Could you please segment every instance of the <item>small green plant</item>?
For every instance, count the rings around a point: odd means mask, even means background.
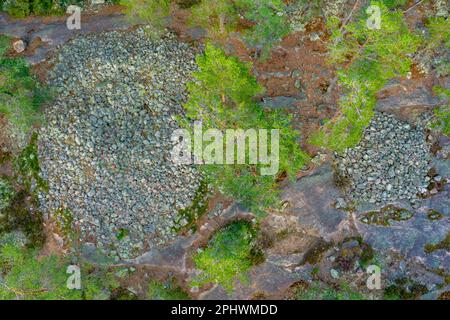
[[[200,70],[192,75],[196,80],[188,83],[189,99],[184,106],[188,120],[202,121],[204,129],[216,129],[224,132],[228,129],[267,129],[270,133],[270,129],[278,129],[280,137],[279,154],[279,172],[275,175],[260,175],[260,169],[265,166],[261,164],[249,164],[248,157],[244,164],[231,164],[207,164],[198,166],[203,172],[209,185],[217,188],[224,194],[235,199],[256,213],[263,213],[263,209],[277,203],[278,198],[277,177],[284,173],[293,179],[298,171],[309,158],[299,147],[298,140],[298,133],[290,126],[290,118],[280,111],[265,111],[259,104],[254,101],[254,97],[262,93],[263,89],[249,71],[250,65],[242,63],[235,57],[228,56],[220,49],[211,44],[207,44],[204,54],[197,56],[197,63]],[[180,120],[183,126],[190,130],[191,121]]]
[[[376,101],[375,94],[386,84],[389,79],[406,75],[410,70],[412,63],[411,55],[415,53],[421,42],[419,37],[410,32],[401,11],[391,11],[382,3],[378,1],[372,1],[372,5],[379,6],[381,10],[381,29],[369,29],[366,23],[368,17],[364,15],[356,21],[345,25],[337,18],[329,19],[327,25],[332,34],[330,39],[329,50],[330,63],[339,65],[340,70],[338,74],[339,83],[346,93],[338,102],[339,111],[334,118],[326,122],[320,131],[312,137],[311,143],[316,145],[326,147],[339,153],[346,148],[355,146],[360,140],[364,129],[369,123],[374,113],[373,111]]]
[[[188,300],[190,299],[189,295],[185,292],[178,286],[176,284],[175,280],[171,278],[164,283],[153,280],[149,282],[146,298],[149,300]]]
[[[8,180],[4,178],[0,178],[0,214],[5,208],[9,207],[10,204],[15,194],[15,192],[11,184]]]
[[[129,235],[129,230],[124,228],[120,228],[117,233],[116,237],[118,241],[122,240]]]
[[[240,221],[231,224],[221,230],[213,236],[205,250],[201,250],[193,257],[196,267],[203,272],[191,282],[191,286],[201,286],[208,283],[214,283],[219,284],[229,291],[233,290],[233,282],[237,279],[245,281],[245,274],[253,264],[255,253],[254,249],[256,237],[256,232],[249,222]]]
[[[5,243],[0,248],[0,272],[2,279],[0,282],[0,300],[10,300],[14,299],[27,300],[53,300],[108,299],[110,290],[118,286],[117,282],[111,273],[105,270],[100,270],[87,265],[81,267],[81,282],[82,286],[81,290],[71,290],[67,288],[68,274],[65,272],[69,263],[65,258],[55,256],[45,257],[47,256],[39,257],[37,249],[29,249],[9,243]]]

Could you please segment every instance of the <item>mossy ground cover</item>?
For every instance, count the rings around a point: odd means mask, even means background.
[[[206,248],[200,250],[195,254],[193,258],[196,268],[203,272],[191,282],[191,286],[202,286],[209,283],[219,284],[228,291],[232,291],[235,280],[246,281],[246,272],[256,263],[261,261],[261,253],[257,250],[255,250],[256,246],[257,232],[250,223],[243,221],[238,221],[227,226],[215,234],[209,242]]]

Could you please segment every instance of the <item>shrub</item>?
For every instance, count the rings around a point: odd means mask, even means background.
[[[214,283],[219,284],[224,287],[227,291],[231,291],[233,287],[233,282],[238,278],[245,282],[245,272],[250,269],[253,263],[254,250],[253,250],[256,238],[256,232],[248,222],[239,221],[229,225],[214,235],[205,249],[194,256],[195,267],[203,272],[191,282],[191,286],[201,286],[208,283]]]
[[[339,83],[346,93],[338,102],[339,111],[334,118],[326,122],[322,129],[311,138],[311,143],[340,152],[346,148],[355,146],[361,138],[364,129],[369,123],[373,115],[373,111],[376,101],[375,94],[392,78],[406,75],[412,64],[411,54],[415,53],[420,44],[420,38],[410,32],[401,11],[390,11],[381,3],[373,0],[372,5],[378,5],[381,9],[381,30],[369,29],[366,24],[366,15],[357,21],[342,26],[339,18],[329,19],[328,26],[332,33],[329,46],[329,61],[340,66],[338,73]]]
[[[0,248],[0,273],[2,277],[2,281],[0,281],[0,300],[7,300],[17,299],[26,300],[60,300],[64,299],[77,300],[84,299],[88,300],[95,299],[105,299],[109,298],[109,291],[118,286],[112,274],[104,270],[96,269],[89,266],[82,266],[81,271],[81,290],[71,290],[67,288],[67,281],[69,276],[66,272],[69,262],[64,258],[55,256],[45,257],[38,257],[38,252],[34,249],[29,249],[23,248],[11,243],[5,243]]]
[[[29,0],[5,0],[2,5],[1,9],[9,14],[14,17],[19,18],[24,18],[29,15],[31,14],[31,4]]]
[[[293,179],[298,171],[308,159],[307,155],[301,151],[298,145],[298,135],[290,125],[290,118],[278,111],[274,112],[264,111],[260,105],[254,101],[254,97],[262,93],[263,89],[249,71],[250,65],[242,63],[235,57],[226,56],[224,52],[208,43],[204,54],[197,57],[197,63],[200,70],[192,75],[196,79],[187,85],[189,93],[188,101],[184,106],[188,119],[202,121],[204,129],[213,128],[223,132],[227,129],[279,129],[280,133],[279,164],[279,175],[261,175],[260,170],[264,165],[256,164],[227,164],[204,164],[199,166],[208,181],[209,185],[214,186],[226,195],[234,198],[248,208],[252,209],[256,213],[261,213],[263,209],[275,204],[277,199],[277,179],[283,172]],[[191,122],[183,121],[184,126],[189,128]]]

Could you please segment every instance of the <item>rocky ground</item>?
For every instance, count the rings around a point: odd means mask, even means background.
[[[297,181],[285,184],[282,196],[283,210],[270,212],[261,223],[261,231],[273,242],[264,249],[265,261],[251,269],[246,283],[237,282],[232,294],[217,285],[194,290],[186,284],[196,273],[191,256],[221,227],[237,219],[253,219],[254,215],[235,204],[206,215],[198,225],[198,231],[192,235],[176,235],[173,230],[178,210],[190,205],[200,180],[192,167],[173,167],[167,162],[169,133],[177,127],[173,117],[181,112],[180,104],[185,100],[184,85],[195,66],[193,59],[197,50],[169,36],[161,41],[149,41],[139,29],[135,31],[101,33],[78,37],[64,46],[51,62],[55,65],[48,78],[58,91],[58,98],[47,111],[48,123],[40,131],[40,154],[43,177],[49,181],[50,193],[41,195],[41,209],[51,217],[62,210],[69,209],[85,243],[82,248],[83,256],[95,264],[115,264],[104,253],[123,259],[120,264],[149,269],[163,278],[175,275],[194,298],[207,299],[216,298],[229,299],[287,298],[289,291],[301,283],[338,286],[344,281],[370,298],[382,298],[382,292],[366,290],[367,264],[372,263],[382,266],[382,285],[384,289],[399,279],[407,279],[407,286],[424,288],[417,297],[435,298],[448,288],[448,271],[450,267],[448,248],[426,249],[428,245],[441,243],[450,231],[449,139],[429,132],[425,126],[428,116],[415,117],[438,105],[439,101],[432,93],[431,87],[446,80],[414,73],[411,78],[391,81],[379,95],[376,114],[359,145],[342,156],[314,166]],[[268,108],[283,108],[294,114],[295,125],[305,138],[318,127],[323,119],[334,115],[337,93],[333,71],[326,63],[326,34],[322,23],[314,23],[305,30],[303,25],[273,50],[271,58],[265,62],[254,61],[253,73],[268,91],[261,101]],[[0,26],[0,32],[23,38],[29,43],[44,41],[37,49],[30,45],[24,53],[32,64],[44,60],[49,52],[78,34],[62,27],[63,21],[44,23],[39,21],[35,24],[16,22]],[[107,16],[87,18],[82,33],[129,28],[122,15],[116,13]],[[244,60],[251,60],[250,52],[234,41],[228,47]]]
[[[178,41],[171,35],[157,41],[150,41],[142,29],[127,33],[113,32],[78,38],[63,47],[54,61],[55,66],[49,74],[49,82],[57,91],[57,99],[47,111],[47,124],[40,132],[39,146],[43,178],[47,180],[50,188],[48,194],[41,195],[41,209],[51,216],[62,210],[70,210],[83,239],[95,242],[100,247],[116,253],[122,258],[127,258],[144,248],[163,243],[174,238],[175,219],[179,209],[189,206],[199,185],[200,178],[193,167],[172,164],[170,160],[170,136],[177,127],[175,116],[181,114],[186,95],[184,86],[190,74],[196,67],[194,62],[195,50],[187,45]]]

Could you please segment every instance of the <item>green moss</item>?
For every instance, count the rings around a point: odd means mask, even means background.
[[[178,286],[176,284],[174,279],[170,279],[164,283],[156,281],[150,281],[147,291],[147,296],[146,296],[148,300],[188,300],[190,299],[189,295],[185,292]]]
[[[395,280],[395,282],[387,287],[384,291],[384,299],[389,300],[407,300],[416,299],[422,295],[428,292],[428,289],[424,286],[413,281],[413,280],[405,278],[400,278]]]
[[[219,284],[225,288],[229,293],[233,288],[233,282],[238,278],[242,281],[246,281],[245,274],[256,261],[260,261],[260,253],[254,251],[257,233],[250,223],[243,221],[238,221],[227,226],[214,235],[205,249],[199,251],[193,258],[196,268],[203,272],[191,282],[191,286],[201,286],[208,283],[214,283]]]
[[[9,206],[15,194],[15,192],[9,180],[8,180],[4,178],[0,178],[0,213]]]
[[[303,259],[303,263],[308,263],[312,265],[318,263],[322,259],[323,255],[326,251],[332,247],[332,244],[323,240],[319,240],[319,242],[317,243],[310,249],[306,252]]]
[[[362,222],[368,224],[373,224],[385,226],[389,226],[392,221],[403,221],[411,219],[413,215],[413,213],[405,209],[396,207],[391,205],[389,205],[378,211],[372,211],[364,214],[358,219]]]
[[[27,147],[22,150],[18,157],[14,160],[14,164],[15,170],[21,183],[22,183],[26,190],[32,192],[31,187],[34,182],[36,183],[37,189],[33,191],[41,190],[46,191],[48,190],[48,186],[45,180],[42,179],[39,174],[40,172],[40,168],[38,154],[38,148],[37,141],[38,137],[37,133],[33,133],[30,141]]]
[[[187,208],[179,210],[177,218],[175,222],[176,227],[174,228],[176,232],[183,230],[192,230],[194,233],[196,230],[196,222],[203,216],[207,213],[208,209],[209,192],[208,187],[206,180],[202,180],[194,198],[191,206]]]
[[[439,220],[443,218],[443,215],[439,212],[435,210],[432,210],[432,209],[427,212],[427,216],[429,220]]]
[[[435,251],[438,250],[443,250],[450,251],[450,231],[443,240],[435,244],[426,244],[424,249],[426,253],[430,253]]]
[[[124,228],[120,228],[117,233],[116,236],[116,237],[119,241],[122,240],[129,235],[129,230]]]
[[[322,282],[318,281],[313,281],[311,284],[298,287],[294,292],[294,298],[297,300],[363,300],[367,298],[359,292],[351,287],[348,283],[343,282],[335,287],[332,287]]]
[[[55,212],[54,217],[55,217],[57,226],[68,239],[71,239],[73,235],[73,216],[70,210],[61,208]]]

